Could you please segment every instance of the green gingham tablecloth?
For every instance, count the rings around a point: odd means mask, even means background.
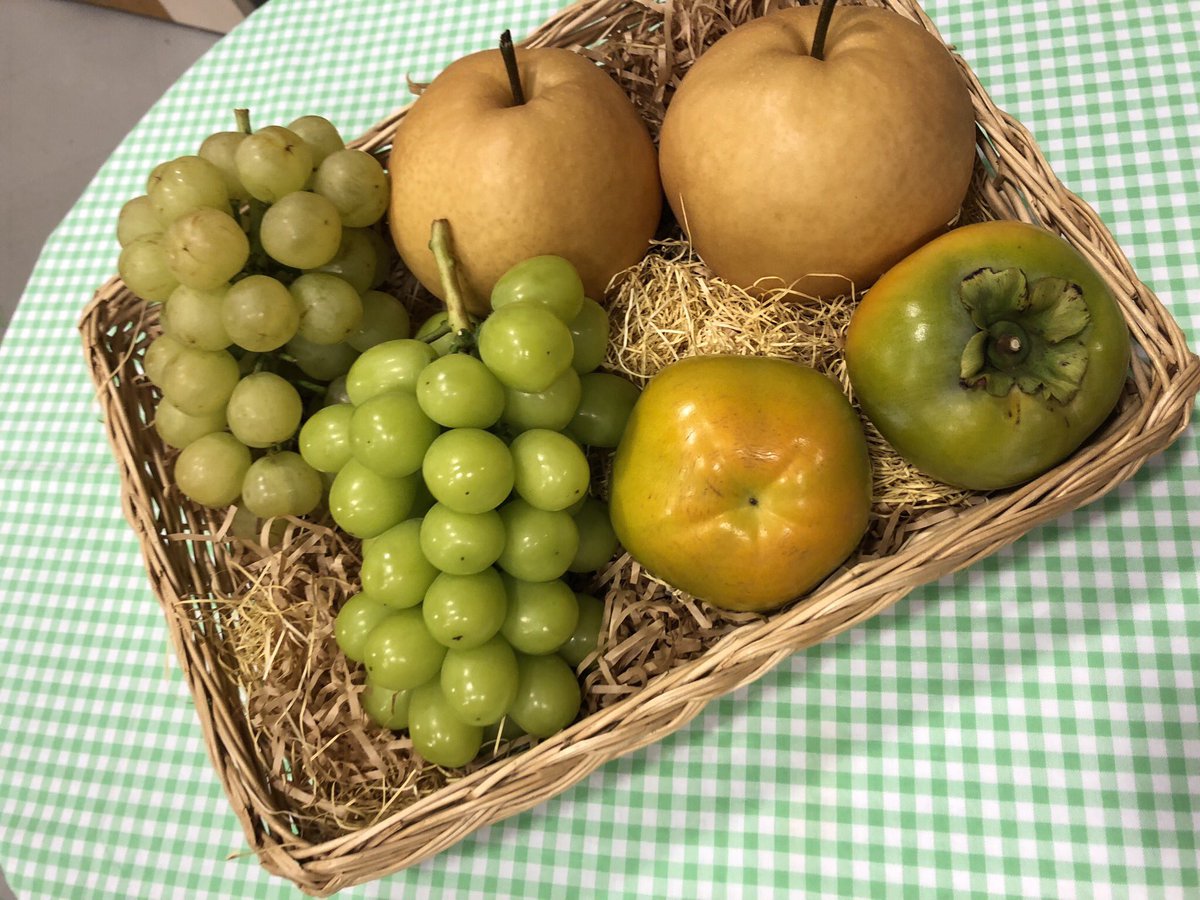
[[[652,747],[610,763],[557,799],[480,832],[418,867],[346,892],[349,896],[764,896],[790,891],[830,896],[943,895],[1198,897],[1200,813],[1200,442],[1195,429],[1107,498],[1040,528],[993,558],[920,590],[863,627],[791,658],[760,681],[713,703],[688,727]],[[45,247],[0,352],[0,866],[18,897],[290,896],[297,889],[260,869],[217,781],[134,539],[118,507],[118,482],[74,327],[94,289],[116,269],[115,216],[155,162],[193,151],[209,132],[229,127],[232,106],[250,106],[259,125],[322,112],[353,136],[406,101],[405,75],[425,81],[460,54],[489,45],[504,27],[523,34],[555,10],[558,0],[464,0],[454,5],[403,0],[273,0],[209,52],[162,98],[110,158]],[[1200,41],[1195,0],[931,0],[925,8],[998,102],[1030,128],[1064,183],[1092,203],[1146,280],[1196,343],[1200,332],[1200,98]]]

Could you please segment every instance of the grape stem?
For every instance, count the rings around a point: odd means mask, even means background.
[[[457,261],[454,255],[449,221],[445,219],[438,219],[433,222],[429,246],[437,263],[447,311],[449,326],[456,336],[457,342],[468,348],[473,343],[473,333],[465,299],[459,279]]]

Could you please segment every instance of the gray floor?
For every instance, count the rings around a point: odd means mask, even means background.
[[[217,34],[70,0],[0,0],[0,181],[0,335],[6,327],[46,239],[68,211],[109,154],[168,87],[219,38]]]

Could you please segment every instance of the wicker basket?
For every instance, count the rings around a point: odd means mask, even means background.
[[[1200,383],[1200,360],[1188,350],[1179,327],[1135,273],[1092,209],[1060,185],[1025,128],[995,107],[965,63],[958,61],[972,94],[981,132],[979,173],[971,197],[986,217],[1036,221],[1062,234],[1099,269],[1121,304],[1137,347],[1130,384],[1112,421],[1073,458],[1035,481],[962,511],[912,535],[891,555],[859,562],[767,621],[740,625],[699,658],[670,668],[637,693],[584,718],[563,733],[457,780],[369,827],[314,844],[296,835],[291,814],[269,786],[269,774],[248,731],[237,687],[228,674],[231,650],[221,621],[180,599],[232,588],[219,549],[202,553],[171,536],[215,527],[213,515],[178,499],[168,485],[166,452],[151,428],[154,396],[134,363],[147,339],[147,309],[116,278],[102,286],[84,313],[80,329],[121,474],[123,509],[141,544],[150,577],[191,690],[213,763],[251,846],[268,870],[291,880],[306,892],[322,895],[396,871],[438,853],[481,827],[529,808],[574,785],[603,763],[664,737],[696,716],[708,701],[759,677],[785,657],[875,616],[918,586],[988,556],[1039,524],[1102,497],[1185,430]],[[583,0],[549,20],[524,42],[526,46],[587,46],[615,39],[646,16],[662,18],[666,7],[634,0]],[[402,111],[379,123],[354,144],[370,151],[385,148]],[[873,5],[886,5],[937,33],[914,0],[884,0]]]

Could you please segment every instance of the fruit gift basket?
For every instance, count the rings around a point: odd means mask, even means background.
[[[863,417],[872,474],[869,516],[854,551],[833,572],[770,611],[721,609],[671,585],[629,553],[619,552],[577,585],[602,600],[596,645],[578,667],[581,712],[566,728],[543,739],[497,732],[466,766],[438,766],[420,758],[405,732],[374,728],[365,720],[362,670],[339,653],[336,617],[357,590],[365,545],[322,514],[247,520],[238,507],[208,508],[188,499],[172,475],[178,456],[154,428],[161,394],[147,375],[146,350],[163,331],[160,307],[137,297],[119,277],[100,287],[79,327],[121,476],[123,509],[138,539],[220,781],[262,866],[311,894],[323,895],[415,865],[487,825],[539,804],[586,778],[596,767],[660,739],[693,719],[709,701],[759,677],[789,655],[869,620],[921,585],[987,557],[1044,522],[1101,497],[1130,476],[1186,429],[1200,381],[1200,364],[1168,312],[1137,276],[1096,214],[1058,181],[1027,130],[995,106],[964,61],[951,53],[974,110],[974,158],[967,195],[953,226],[1001,220],[1032,223],[1062,237],[1092,266],[1117,302],[1134,348],[1115,408],[1089,438],[1064,461],[1014,487],[982,490],[948,486],[913,469]],[[798,298],[792,289],[750,293],[715,276],[689,244],[677,221],[666,215],[648,254],[610,281],[605,299],[611,328],[602,368],[640,386],[683,357],[722,354],[787,357],[823,371],[853,395],[846,364],[847,326],[862,297],[851,288],[833,299]],[[599,65],[624,90],[655,140],[681,79],[724,34],[787,3],[583,0],[546,21],[517,46],[568,48]],[[437,302],[402,263],[395,265],[383,284],[414,316],[437,309]],[[406,107],[349,144],[385,160]],[[841,3],[842,7],[879,5],[911,21],[941,41],[933,24],[913,0]],[[611,485],[610,454],[592,454],[593,483],[602,495]]]

